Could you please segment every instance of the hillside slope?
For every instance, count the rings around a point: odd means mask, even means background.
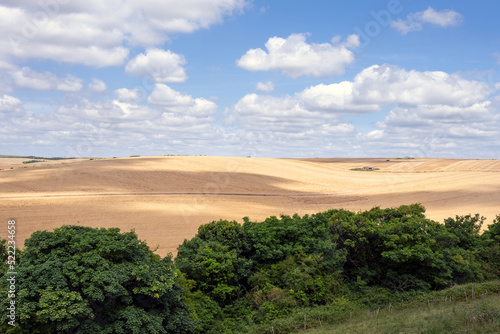
[[[487,217],[489,222],[500,212],[500,160],[405,159],[308,159],[272,159],[216,157],[173,156],[86,160],[48,165],[37,165],[0,171],[0,215],[6,219],[14,218],[18,221],[17,239],[19,244],[35,230],[50,229],[66,224],[79,224],[95,227],[120,227],[124,232],[134,228],[141,239],[145,239],[152,248],[159,247],[157,252],[162,255],[174,251],[182,241],[195,235],[199,225],[219,218],[240,220],[244,215],[256,220],[272,215],[313,213],[331,208],[355,210],[369,209],[374,206],[390,207],[419,202],[427,206],[427,217],[440,221],[451,215],[460,214],[479,213]],[[368,166],[380,169],[376,171],[353,171],[349,169]],[[0,231],[0,236],[6,238],[6,231]]]

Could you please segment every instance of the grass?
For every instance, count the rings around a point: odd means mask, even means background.
[[[372,171],[379,170],[379,168],[373,167],[369,169],[365,168],[355,168],[349,169],[352,171],[369,171],[367,172]]]
[[[8,155],[0,155],[0,158],[28,158],[25,156],[9,155]]]
[[[27,160],[29,161],[24,161],[21,163],[26,164],[41,162],[45,162],[45,160]]]
[[[277,319],[269,323],[253,326],[245,330],[249,333],[295,333],[304,332],[304,314],[306,317],[305,322],[307,333],[314,334],[339,333],[364,333],[377,334],[416,333],[436,334],[457,333],[500,333],[500,280],[489,282],[459,285],[443,290],[415,296],[411,302],[389,304],[384,307],[373,309],[360,306],[354,302],[345,300],[329,305],[297,309],[284,319]]]
[[[325,326],[307,332],[313,334],[336,333],[423,333],[435,334],[450,333],[500,333],[500,295],[491,295],[486,297],[454,302],[453,300],[445,302],[414,305],[407,307],[387,308],[359,313],[354,317],[342,323]]]

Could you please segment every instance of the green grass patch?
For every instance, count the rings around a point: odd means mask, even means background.
[[[9,155],[8,155],[0,155],[0,158],[28,158],[25,156]]]
[[[415,306],[404,308],[388,308],[357,313],[354,317],[344,322],[325,326],[309,331],[310,334],[337,333],[434,333],[436,334],[449,333],[499,333],[500,323],[500,295],[494,295],[487,297],[467,301],[432,303],[427,306]]]
[[[26,164],[41,162],[45,162],[45,160],[27,160],[29,161],[24,161],[21,163]]]
[[[500,280],[486,282],[460,285],[439,291],[413,296],[411,301],[389,303],[383,307],[377,308],[369,308],[360,304],[359,301],[352,301],[345,298],[340,298],[331,304],[322,306],[297,308],[291,311],[288,316],[263,323],[250,325],[238,329],[239,333],[266,334],[295,333],[304,332],[304,327],[310,334],[343,333],[372,333],[376,334],[389,333],[426,333],[430,334],[457,333],[499,333],[500,323]]]
[[[371,167],[367,168],[353,168],[349,170],[354,171],[369,171],[367,172],[379,170],[379,168],[374,167]]]
[[[304,324],[308,333],[315,334],[338,333],[433,333],[437,334],[450,333],[500,333],[500,280],[490,282],[458,285],[451,288],[414,297],[414,301],[390,304],[380,308],[364,308],[351,301],[346,301],[329,305],[294,310],[287,318],[279,319],[260,325],[256,325],[247,329],[247,333],[295,333],[304,331]]]

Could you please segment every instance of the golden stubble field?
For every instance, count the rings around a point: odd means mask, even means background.
[[[313,159],[278,159],[189,156],[160,156],[93,160],[83,159],[29,164],[29,168],[21,163],[24,159],[0,159],[0,216],[6,222],[0,230],[0,237],[7,238],[7,220],[14,218],[17,222],[17,243],[22,244],[35,230],[49,230],[67,224],[97,227],[117,227],[124,231],[135,230],[140,239],[144,240],[162,256],[170,252],[175,254],[177,246],[185,239],[195,236],[199,225],[213,220],[224,219],[241,221],[244,216],[257,221],[272,215],[313,213],[333,208],[343,208],[356,211],[378,206],[384,208],[419,202],[426,206],[428,217],[441,222],[449,216],[477,213],[487,217],[489,224],[500,211],[500,160],[412,159]],[[350,171],[364,166],[377,167],[377,171]]]

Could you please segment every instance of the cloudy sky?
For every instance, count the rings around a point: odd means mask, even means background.
[[[82,157],[100,157],[173,154],[278,157],[405,157],[500,158],[500,41],[498,16],[500,5],[497,1],[465,1],[357,0],[353,1],[303,0],[272,1],[248,0],[1,0],[0,8],[0,154]]]

